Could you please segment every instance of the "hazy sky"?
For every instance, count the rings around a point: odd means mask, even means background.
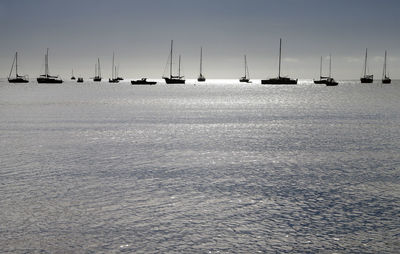
[[[6,77],[10,69],[14,52],[18,49],[21,73],[34,78],[44,71],[44,55],[46,48],[50,48],[50,74],[59,74],[65,79],[69,78],[72,67],[76,76],[90,77],[94,75],[94,66],[98,56],[101,60],[103,78],[111,76],[111,62],[113,50],[120,67],[120,75],[131,78],[145,76],[158,78],[162,76],[168,58],[170,39],[174,40],[176,55],[181,54],[184,73],[187,78],[197,78],[199,70],[199,50],[203,47],[204,73],[207,78],[239,78],[243,73],[243,55],[247,54],[251,78],[265,78],[277,75],[279,37],[283,37],[283,73],[294,78],[317,78],[319,74],[319,57],[333,54],[333,75],[340,79],[357,79],[361,76],[365,47],[369,49],[369,69],[377,78],[381,78],[384,50],[388,49],[389,57],[388,68],[392,78],[400,78],[400,16],[400,0],[394,0],[123,0],[0,0],[0,77]],[[325,67],[329,66],[326,59]]]

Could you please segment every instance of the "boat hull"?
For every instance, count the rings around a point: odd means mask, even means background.
[[[288,78],[271,78],[273,79],[261,80],[261,84],[274,85],[297,85],[298,80],[296,78],[296,80]]]
[[[63,83],[63,80],[59,79],[51,78],[37,78],[37,82],[39,83],[54,84],[59,84]]]
[[[117,79],[109,79],[109,83],[119,83],[119,80]]]
[[[78,78],[77,83],[83,83],[84,82],[83,78]]]
[[[133,85],[154,85],[158,82],[155,81],[151,81],[139,80],[132,80],[131,83]]]
[[[29,81],[29,80],[21,78],[14,78],[12,79],[8,79],[8,82],[11,83],[28,83]]]
[[[384,84],[390,84],[391,83],[391,79],[389,78],[385,79],[383,79],[382,82]]]
[[[314,84],[325,84],[328,82],[325,80],[314,80]]]
[[[103,79],[100,77],[94,77],[93,80],[95,82],[99,82]]]
[[[361,78],[360,81],[362,83],[373,83],[373,79],[371,78]]]
[[[250,79],[245,78],[241,78],[240,77],[239,82],[248,83],[249,83]]]
[[[185,84],[185,80],[184,79],[170,78],[164,78],[164,79],[167,85],[168,84]]]
[[[334,81],[332,82],[326,82],[326,86],[337,86],[338,84],[338,82]]]
[[[200,77],[196,80],[199,82],[204,82],[207,80],[203,77]]]

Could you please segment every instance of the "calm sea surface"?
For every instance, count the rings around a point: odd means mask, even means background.
[[[117,85],[86,83],[80,85],[68,82],[62,85],[11,85],[3,81],[0,85],[0,253],[281,253],[400,253],[400,82],[396,81],[391,85],[344,83],[335,88],[303,82],[297,86],[265,86],[254,84],[230,84],[226,81],[216,81],[212,84],[192,85],[163,85],[134,87],[125,82]]]

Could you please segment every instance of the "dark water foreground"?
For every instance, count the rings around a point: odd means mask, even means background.
[[[107,84],[22,85],[14,86],[0,82],[0,253],[290,253],[399,253],[400,242],[400,83],[386,86],[344,83],[335,88],[305,84],[292,87],[268,87],[257,85],[217,85],[132,87],[125,83],[111,86]]]

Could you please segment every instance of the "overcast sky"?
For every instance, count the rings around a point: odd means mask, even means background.
[[[203,47],[204,73],[207,78],[239,78],[243,73],[243,55],[247,54],[251,78],[273,77],[277,75],[279,38],[283,38],[283,74],[295,78],[317,78],[319,74],[319,57],[333,55],[333,76],[339,79],[357,79],[361,76],[365,47],[369,49],[369,69],[377,78],[381,78],[384,51],[388,50],[389,57],[388,68],[392,78],[400,78],[400,15],[400,1],[395,0],[173,0],[0,0],[0,77],[7,77],[10,69],[14,52],[19,51],[20,74],[29,74],[33,79],[44,71],[44,55],[46,48],[50,48],[50,74],[59,74],[65,79],[69,78],[73,67],[76,76],[90,77],[94,75],[94,66],[98,56],[101,60],[103,78],[111,76],[111,63],[113,50],[120,67],[120,75],[133,78],[144,76],[159,78],[163,75],[169,52],[170,40],[174,40],[176,55],[181,54],[184,74],[188,78],[197,78],[199,70],[199,50]],[[325,67],[329,66],[326,59]]]

